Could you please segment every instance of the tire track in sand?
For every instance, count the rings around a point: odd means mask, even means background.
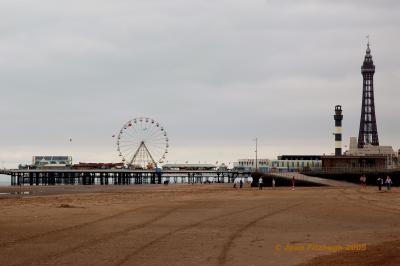
[[[140,207],[119,212],[113,215],[103,217],[95,220],[82,223],[57,229],[37,234],[20,238],[18,239],[7,241],[9,242],[0,243],[0,248],[8,247],[14,245],[18,244],[22,242],[28,241],[40,238],[45,237],[48,235],[53,235],[59,233],[63,233],[66,231],[71,231],[95,224],[105,221],[117,218],[130,213],[144,208],[148,208],[153,206],[155,205],[148,205],[146,206],[142,206]]]
[[[212,221],[227,217],[235,214],[253,210],[258,208],[265,207],[264,203],[251,208],[247,208],[239,210],[236,210],[225,214],[219,215],[212,217],[206,218],[197,222],[187,225],[181,227],[169,232],[162,235],[156,238],[144,245],[136,249],[131,253],[127,255],[113,264],[115,266],[120,266],[128,262],[132,258],[139,253],[148,248],[154,245],[160,241],[169,237],[179,232],[187,230],[191,228],[196,227],[202,224]]]
[[[239,227],[234,233],[230,235],[227,242],[223,245],[222,250],[218,258],[218,265],[222,266],[226,264],[227,260],[226,261],[227,255],[228,253],[235,240],[241,236],[244,231],[253,226],[257,223],[267,218],[286,211],[294,208],[304,203],[302,202],[296,204],[270,212],[258,217]]]
[[[342,190],[343,194],[345,198],[347,198],[348,202],[351,202],[352,204],[356,204],[359,206],[369,208],[373,208],[374,210],[386,213],[392,213],[390,214],[400,215],[400,210],[398,209],[394,209],[389,206],[384,204],[376,204],[380,202],[379,201],[367,197],[368,193],[363,191],[356,191]]]
[[[161,214],[151,218],[141,223],[127,227],[121,230],[116,231],[107,233],[100,236],[83,242],[70,248],[63,250],[59,252],[48,255],[44,255],[38,258],[28,260],[14,265],[37,265],[42,264],[49,261],[70,255],[79,250],[81,250],[87,247],[93,247],[100,244],[114,239],[133,231],[141,229],[158,221],[166,217],[172,213],[185,206],[190,204],[188,203],[186,204],[180,205],[169,209]],[[136,209],[136,210],[145,208],[144,207],[140,207]],[[149,208],[155,205],[147,206],[145,207]],[[119,218],[120,216],[114,217],[112,218]]]

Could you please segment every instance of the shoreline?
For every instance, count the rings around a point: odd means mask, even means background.
[[[93,193],[131,192],[134,191],[165,191],[183,188],[209,187],[213,189],[220,189],[228,191],[235,191],[239,192],[244,191],[257,191],[259,187],[251,187],[246,183],[243,189],[238,188],[234,189],[232,183],[189,184],[185,183],[174,183],[169,185],[157,184],[142,184],[120,185],[51,185],[29,186],[31,185],[19,186],[0,186],[0,199],[18,197],[28,197],[56,195],[70,194]],[[354,190],[374,192],[381,194],[382,193],[398,193],[400,190],[398,187],[392,187],[391,191],[388,191],[384,186],[380,192],[376,186],[368,186],[366,190],[360,186],[354,186]],[[296,190],[309,189],[318,191],[318,188],[322,189],[339,189],[347,187],[320,186],[296,186]],[[262,191],[280,191],[291,190],[291,186],[285,186],[281,185],[274,188],[271,186],[264,186]]]

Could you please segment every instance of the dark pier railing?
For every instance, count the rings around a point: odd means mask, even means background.
[[[25,169],[23,170],[1,170],[0,174],[10,175],[11,179],[10,182],[12,186],[29,185],[33,186],[46,185],[114,185],[147,184],[180,183],[203,183],[207,182],[222,183],[232,183],[236,177],[250,176],[251,172],[205,170],[166,170],[162,171],[152,170],[107,169],[80,170],[66,169]]]

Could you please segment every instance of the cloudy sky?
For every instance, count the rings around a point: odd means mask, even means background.
[[[344,111],[344,138],[357,135],[361,105],[362,78],[360,70],[366,47],[366,35],[370,35],[372,53],[376,67],[375,92],[378,128],[381,143],[399,148],[400,78],[400,2],[395,0],[378,1],[366,0],[361,1],[203,0],[199,1],[181,0],[80,0],[56,1],[0,0],[0,115],[1,121],[0,162],[7,166],[29,162],[32,155],[47,154],[61,155],[70,153],[76,161],[118,161],[115,140],[111,136],[129,119],[141,116],[153,117],[167,129],[170,141],[169,162],[202,162],[229,161],[254,156],[254,137],[259,138],[259,156],[270,158],[287,153],[328,154],[334,151],[333,116],[334,105],[342,103]]]

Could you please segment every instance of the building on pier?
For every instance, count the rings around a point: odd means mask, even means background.
[[[280,155],[282,156],[278,156],[277,160],[271,160],[271,167],[272,171],[302,171],[306,169],[314,168],[318,168],[322,166],[321,156],[319,155]]]
[[[366,169],[364,170],[373,169],[387,169],[386,162],[386,155],[344,155],[342,156],[322,156],[322,169],[325,171],[332,171],[340,169],[345,170]]]
[[[122,163],[88,163],[80,162],[77,164],[75,164],[70,168],[75,169],[115,169],[120,169],[124,168],[124,164]]]
[[[235,170],[244,171],[248,171],[253,172],[257,169],[262,172],[268,172],[269,168],[269,159],[257,159],[257,162],[256,159],[238,159],[238,161],[237,162],[233,162],[233,169]]]
[[[51,156],[47,155],[45,156],[33,156],[32,159],[32,164],[30,165],[19,165],[20,170],[21,169],[30,169],[47,168],[56,169],[70,167],[72,164],[72,157],[70,156]]]
[[[234,170],[251,171],[255,171],[256,169],[261,172],[286,171],[297,171],[302,170],[308,168],[319,168],[322,164],[321,160],[321,156],[317,155],[281,155],[274,159],[257,159],[257,166],[255,159],[240,159],[236,162],[234,162],[233,167]]]
[[[186,163],[184,164],[166,164],[161,168],[164,170],[216,170],[217,168],[217,166],[212,164],[192,164]]]
[[[390,169],[395,167],[397,162],[398,162],[398,153],[395,152],[392,146],[375,146],[370,144],[366,144],[361,148],[358,147],[357,142],[357,138],[355,137],[350,137],[350,141],[349,150],[345,151],[344,155],[349,156],[369,156],[384,157],[385,161],[385,168]]]
[[[32,165],[35,166],[39,167],[39,166],[58,165],[72,165],[72,157],[70,156],[33,156],[32,161]]]

